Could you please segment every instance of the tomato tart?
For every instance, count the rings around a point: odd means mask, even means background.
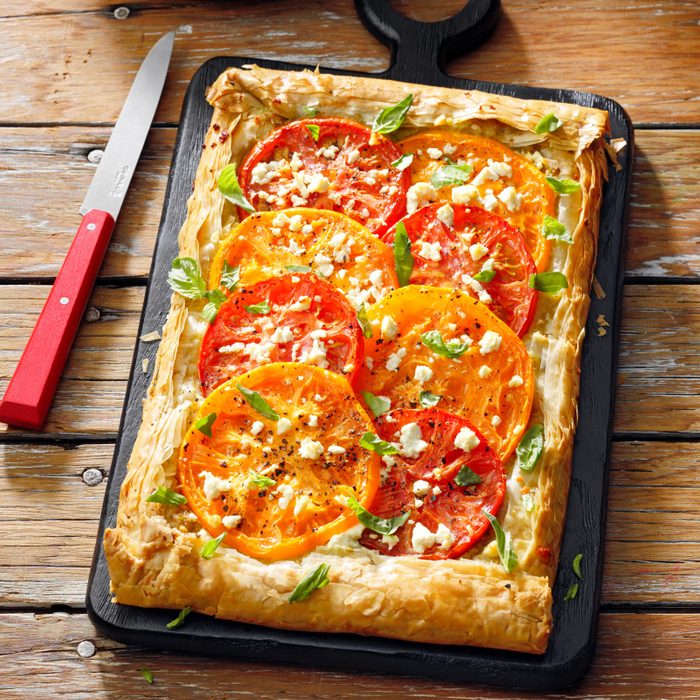
[[[180,610],[170,627],[185,623],[188,611],[278,628],[373,635],[422,642],[488,647],[543,654],[552,628],[552,594],[566,509],[578,402],[580,359],[595,259],[603,181],[606,176],[607,113],[583,107],[467,91],[311,72],[283,72],[252,66],[228,69],[206,95],[214,110],[168,280],[173,291],[140,428],[121,490],[117,522],[103,538],[115,603]]]

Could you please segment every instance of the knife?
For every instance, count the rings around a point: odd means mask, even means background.
[[[163,89],[174,42],[174,31],[162,37],[152,48],[139,69],[80,210],[83,218],[0,405],[0,421],[20,427],[40,430],[43,425],[111,237],[113,229],[153,119]]]

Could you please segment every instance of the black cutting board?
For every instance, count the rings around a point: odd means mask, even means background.
[[[481,43],[495,27],[499,9],[499,0],[473,0],[456,16],[443,22],[429,24],[412,21],[393,10],[385,0],[356,0],[357,10],[368,29],[393,50],[391,68],[372,77],[483,91],[513,96],[573,103],[609,111],[613,137],[626,139],[627,147],[619,156],[621,170],[611,169],[602,204],[599,249],[595,274],[607,296],[601,300],[593,295],[582,359],[580,417],[575,442],[572,479],[559,573],[554,588],[554,626],[547,653],[539,656],[468,647],[430,645],[343,634],[319,634],[276,630],[191,614],[183,627],[169,632],[164,625],[175,616],[173,612],[111,604],[109,582],[102,544],[104,529],[115,525],[119,491],[141,418],[141,404],[150,378],[142,372],[141,359],[148,356],[152,368],[156,345],[137,342],[123,415],[103,509],[87,594],[87,607],[91,620],[106,635],[123,642],[185,652],[234,656],[280,663],[301,663],[352,670],[410,674],[461,682],[476,682],[539,690],[557,689],[575,682],[589,666],[594,651],[601,582],[607,487],[607,464],[610,447],[623,266],[622,255],[634,136],[629,118],[618,103],[595,94],[457,79],[446,75],[441,68],[448,59]],[[206,89],[226,68],[255,62],[264,67],[283,70],[301,70],[310,66],[240,57],[219,57],[206,62],[194,76],[186,94],[139,333],[163,327],[169,308],[170,292],[166,274],[178,253],[177,235],[186,215],[186,206],[212,111],[204,99]],[[570,566],[577,552],[583,554],[584,579],[575,600],[563,601],[568,586],[576,580]],[[602,313],[610,324],[608,334],[599,338],[595,319]],[[330,74],[351,75],[360,73],[326,69]]]

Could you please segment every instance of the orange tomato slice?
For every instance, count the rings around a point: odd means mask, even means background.
[[[544,270],[549,260],[551,242],[543,237],[541,229],[544,215],[556,216],[555,206],[556,195],[546,182],[544,174],[528,160],[497,141],[484,137],[454,132],[438,130],[425,132],[408,138],[399,144],[404,153],[413,153],[412,178],[413,183],[430,181],[432,175],[450,159],[453,163],[466,162],[474,168],[465,184],[475,186],[483,202],[464,200],[460,203],[480,205],[501,216],[521,232],[536,263],[538,270]],[[494,162],[504,164],[504,174],[491,179],[480,173]],[[453,202],[452,186],[445,186],[437,189],[437,200]],[[514,200],[501,201],[498,197],[509,187],[515,188]]]
[[[531,361],[523,343],[513,331],[481,303],[460,290],[410,285],[391,293],[368,310],[368,317],[373,328],[373,338],[365,340],[365,362],[357,379],[358,389],[391,399],[391,408],[420,408],[420,392],[426,391],[441,397],[436,408],[467,418],[482,434],[504,462],[517,445],[526,427],[533,401],[534,381]],[[439,355],[421,340],[422,334],[437,331],[444,342],[470,346],[458,358]]]
[[[205,399],[181,446],[178,471],[183,494],[204,527],[214,537],[226,532],[223,542],[245,554],[263,560],[293,559],[328,541],[330,537],[357,523],[356,518],[343,502],[349,488],[366,508],[371,501],[379,485],[380,457],[358,445],[363,432],[373,429],[371,420],[344,378],[324,369],[299,363],[273,363],[261,366],[223,384]],[[281,418],[275,421],[262,415],[245,401],[238,384],[258,393]],[[216,413],[209,437],[196,427],[196,420]],[[251,472],[275,481],[273,485],[262,486],[251,481]]]
[[[336,286],[356,309],[363,303],[370,305],[398,286],[395,270],[392,250],[360,224],[345,215],[336,212],[306,208],[296,208],[277,212],[265,212],[252,215],[242,221],[220,245],[212,263],[209,282],[211,288],[219,287],[224,261],[233,267],[241,266],[240,284],[246,286],[267,278],[289,273],[294,266],[309,266],[318,276]]]

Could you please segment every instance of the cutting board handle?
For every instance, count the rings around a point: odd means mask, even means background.
[[[355,0],[356,9],[363,23],[370,32],[391,49],[391,64],[381,76],[395,80],[422,83],[430,83],[436,80],[444,81],[444,66],[453,58],[474,49],[490,35],[496,26],[500,8],[500,0],[470,0],[456,15],[439,22],[421,22],[408,18],[393,8],[387,0]]]

